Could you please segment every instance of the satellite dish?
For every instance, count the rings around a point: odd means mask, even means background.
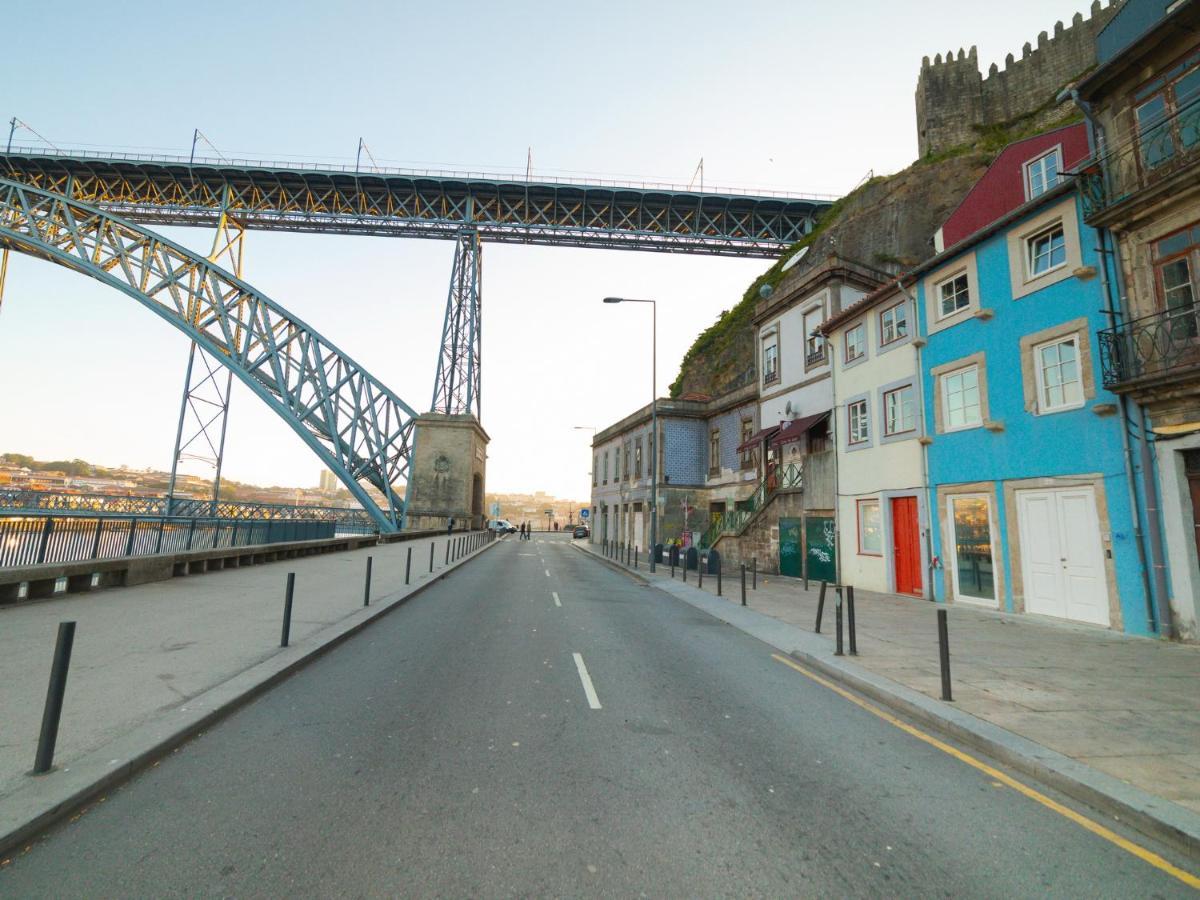
[[[781,271],[786,272],[804,258],[809,249],[809,245],[799,249],[783,266]]]

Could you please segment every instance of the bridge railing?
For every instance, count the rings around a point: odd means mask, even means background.
[[[210,518],[54,515],[33,514],[29,515],[0,515],[0,568],[157,554],[331,538],[335,537],[335,523],[317,521],[249,520]]]
[[[310,506],[238,501],[213,501],[206,499],[175,497],[168,502],[166,496],[122,495],[33,490],[21,488],[0,488],[0,513],[32,511],[42,512],[95,513],[108,515],[167,516],[191,518],[292,520],[333,522],[337,524],[339,533],[371,533],[376,527],[369,514],[361,508]]]
[[[174,154],[155,154],[119,151],[63,149],[24,145],[14,146],[6,152],[11,155],[36,156],[107,161],[150,162],[174,165],[216,167],[239,167],[331,172],[359,175],[375,175],[422,178],[500,181],[530,184],[557,184],[579,186],[659,190],[675,193],[827,201],[837,200],[840,195],[739,187],[711,186],[697,191],[691,186],[646,180],[540,175],[527,175],[524,171],[504,173],[484,171],[356,165],[312,160],[269,160],[232,157],[193,156]]]

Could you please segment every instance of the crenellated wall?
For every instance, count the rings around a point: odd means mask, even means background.
[[[1068,28],[1057,21],[1052,36],[1044,31],[1038,35],[1036,47],[1027,42],[1019,59],[1009,53],[1002,69],[992,63],[985,78],[980,72],[976,47],[958,51],[923,59],[916,92],[916,113],[920,157],[977,142],[982,129],[1036,114],[1053,101],[1058,91],[1096,65],[1095,37],[1121,5],[1121,0],[1109,0],[1103,8],[1099,0],[1093,0],[1088,18],[1077,12]]]

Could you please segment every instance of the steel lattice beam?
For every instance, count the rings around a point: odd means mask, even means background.
[[[0,178],[0,246],[60,264],[123,291],[180,330],[226,366],[280,416],[340,479],[384,531],[395,531],[403,525],[402,503],[393,493],[392,484],[407,480],[415,412],[390,390],[304,322],[249,285],[204,258],[152,232],[95,207],[17,182]],[[382,509],[360,483],[360,478],[372,484],[387,498]]]
[[[466,228],[459,235],[456,245],[431,408],[433,412],[455,415],[470,412],[481,422],[481,299],[482,257],[478,231]]]
[[[17,148],[0,155],[0,169],[9,177],[116,212],[133,221],[154,225],[216,225],[226,197],[229,211],[247,228],[456,239],[461,228],[474,227],[484,241],[561,245],[772,258],[805,235],[830,200],[715,193],[676,188],[517,181],[447,174],[364,173],[315,167],[285,168],[263,163],[156,159],[152,157],[72,155],[43,149]]]

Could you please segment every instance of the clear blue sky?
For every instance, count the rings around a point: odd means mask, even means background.
[[[531,145],[535,173],[640,176],[686,183],[703,155],[707,182],[844,194],[867,173],[901,170],[915,158],[914,90],[922,56],[977,44],[983,69],[1087,6],[1082,1],[922,2],[919,7],[889,2],[514,2],[508,3],[124,2],[107,5],[68,1],[14,6],[6,16],[6,78],[0,117],[18,116],[55,144],[186,150],[197,126],[228,156],[352,158],[361,134],[380,163],[522,170]],[[492,437],[488,488],[587,497],[590,435],[571,426],[609,424],[650,399],[647,308],[601,306],[607,293],[660,300],[658,390],[664,393],[694,336],[737,300],[766,262],[610,251],[490,245],[484,250],[484,425]],[[183,336],[123,295],[45,263],[13,255],[0,322],[0,450],[165,468],[169,465],[187,345]],[[247,238],[246,279],[326,334],[421,411],[429,406],[453,246],[448,242],[252,233]],[[321,467],[296,437],[248,392],[235,386],[225,470],[231,478],[268,484],[315,485]],[[171,237],[207,253],[211,231],[172,230]]]

